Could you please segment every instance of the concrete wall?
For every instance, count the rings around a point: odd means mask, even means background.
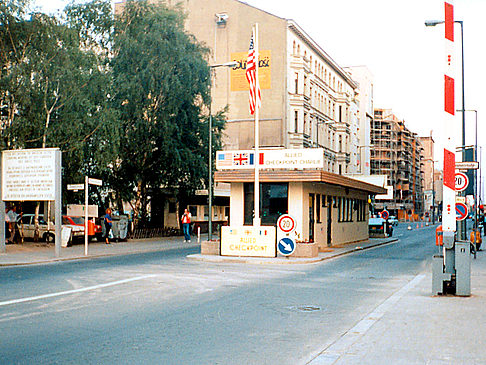
[[[210,64],[218,64],[238,60],[232,58],[232,54],[240,52],[245,53],[245,61],[248,51],[252,27],[255,23],[259,23],[259,51],[271,51],[270,63],[271,81],[270,88],[262,88],[262,107],[260,111],[260,146],[283,146],[286,130],[284,122],[285,114],[286,38],[287,21],[283,19],[238,1],[230,0],[183,0],[182,4],[187,13],[186,29],[211,49]],[[228,119],[224,140],[226,149],[248,149],[254,147],[254,129],[253,116],[249,113],[248,89],[237,91],[231,91],[231,76],[236,71],[228,68],[216,68],[214,74],[212,93],[213,100],[212,109],[214,113],[229,104]],[[215,14],[225,13],[227,17],[226,24],[217,24]]]

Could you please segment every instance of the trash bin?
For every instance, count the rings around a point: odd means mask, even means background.
[[[112,233],[113,237],[116,241],[123,240],[121,241],[126,240],[128,231],[128,216],[124,215],[119,215],[121,216],[112,216]],[[105,228],[104,224],[102,225],[103,237],[105,236]]]

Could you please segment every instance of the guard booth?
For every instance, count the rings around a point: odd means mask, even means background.
[[[262,226],[275,226],[280,215],[289,214],[294,217],[296,222],[295,235],[296,242],[316,242],[320,251],[335,245],[366,240],[369,238],[368,227],[369,210],[368,205],[368,199],[370,195],[383,194],[387,192],[385,188],[326,171],[322,168],[306,169],[298,169],[281,168],[277,169],[260,169],[260,213]],[[215,172],[214,182],[231,183],[230,204],[230,218],[231,226],[251,226],[253,221],[254,193],[254,169],[225,169]]]

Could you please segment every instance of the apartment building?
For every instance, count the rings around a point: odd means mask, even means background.
[[[351,152],[351,159],[356,160],[357,168],[357,173],[363,175],[367,176],[371,174],[370,160],[372,147],[371,142],[371,127],[374,116],[373,85],[373,75],[367,66],[362,65],[360,66],[352,66],[344,68],[358,85],[356,92],[357,118],[357,134],[356,143],[352,142],[350,146]]]
[[[432,134],[429,136],[419,138],[424,150],[423,155],[424,159],[422,160],[424,176],[424,209],[426,217],[436,221],[438,216],[438,210],[437,190],[439,183],[438,178],[440,181],[440,172],[435,169],[434,152],[434,147],[435,143]]]
[[[424,173],[422,168],[423,154],[423,147],[418,136],[406,128],[404,121],[397,118],[390,109],[374,109],[374,120],[371,126],[371,143],[373,147],[371,154],[371,174],[387,176],[387,184],[393,186],[393,198],[389,200],[375,200],[375,209],[380,210],[385,208],[400,219],[420,218],[424,213],[423,192]]]

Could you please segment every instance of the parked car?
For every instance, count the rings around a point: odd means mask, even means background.
[[[19,229],[24,238],[33,239],[35,231],[35,214],[23,214],[17,222]],[[53,222],[49,222],[49,224],[45,221],[43,216],[39,216],[39,237],[44,241],[49,242],[53,242],[55,238],[55,226]],[[82,237],[84,234],[84,227],[81,227],[67,223],[65,224],[63,221],[63,227],[67,227],[71,228],[72,238]]]
[[[370,218],[369,221],[369,234],[370,238],[374,238],[391,237],[393,233],[393,226],[385,221],[383,218]]]
[[[63,225],[72,225],[80,227],[82,227],[83,233],[84,236],[84,227],[85,219],[84,217],[70,216],[64,216],[62,217],[63,223]],[[90,240],[94,237],[95,237],[99,238],[102,234],[102,229],[101,225],[97,224],[92,220],[88,218],[88,235]]]
[[[395,216],[391,216],[388,218],[388,222],[393,226],[398,226],[398,220]]]

